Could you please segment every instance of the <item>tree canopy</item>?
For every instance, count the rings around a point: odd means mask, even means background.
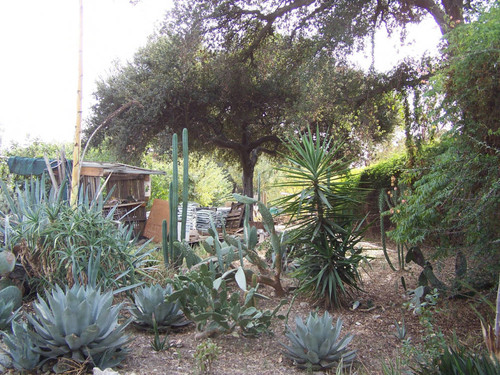
[[[190,2],[176,1],[176,12],[183,20],[185,25],[203,25],[205,33],[217,43],[238,43],[247,55],[252,53],[263,40],[276,32],[293,36],[305,36],[314,38],[320,47],[326,47],[331,50],[349,50],[375,29],[384,24],[390,32],[397,27],[404,28],[407,24],[420,22],[424,16],[431,15],[444,35],[457,24],[464,21],[464,17],[474,13],[484,1],[464,0],[400,0],[396,1],[378,0],[264,0],[217,0],[211,1],[195,0]]]
[[[281,142],[280,137],[286,132],[312,124],[328,129],[347,140],[350,147],[388,135],[398,120],[394,97],[382,95],[368,102],[365,96],[376,80],[360,72],[339,64],[330,56],[323,54],[315,55],[311,41],[306,39],[290,44],[288,39],[278,35],[263,42],[249,59],[242,60],[239,49],[230,46],[223,50],[209,50],[202,43],[201,37],[195,32],[182,34],[165,32],[152,40],[136,54],[133,62],[117,69],[115,74],[99,83],[96,95],[97,101],[87,134],[91,133],[112,114],[129,103],[137,103],[115,117],[94,136],[94,144],[100,144],[107,138],[106,144],[111,145],[128,159],[139,158],[143,151],[157,140],[169,133],[178,132],[183,128],[189,128],[193,149],[214,151],[214,147],[226,151],[225,156],[237,160],[243,171],[243,194],[252,195],[254,169],[260,153],[275,154]]]

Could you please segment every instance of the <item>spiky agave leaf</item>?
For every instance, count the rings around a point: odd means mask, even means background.
[[[42,360],[40,354],[36,352],[36,348],[28,332],[28,329],[25,323],[18,323],[14,321],[12,323],[12,334],[3,334],[3,340],[8,349],[8,352],[12,359],[14,367],[18,370],[23,371],[32,371],[41,365]]]
[[[355,358],[356,351],[349,351],[346,349],[348,345],[353,339],[353,335],[348,335],[340,340],[340,334],[342,326],[342,321],[339,317],[333,326],[333,318],[326,311],[322,317],[317,315],[317,313],[310,313],[305,324],[300,316],[296,318],[296,332],[293,332],[287,325],[287,331],[285,335],[290,341],[290,345],[281,344],[286,350],[283,354],[292,360],[300,368],[311,368],[314,370],[319,370],[333,367],[342,361],[343,366],[347,366],[351,364]]]
[[[46,291],[45,299],[39,296],[38,301],[33,304],[35,315],[28,315],[28,320],[34,328],[30,335],[36,345],[36,350],[42,357],[49,358],[67,357],[82,363],[88,358],[93,365],[103,368],[111,367],[121,362],[124,358],[128,351],[126,345],[130,340],[124,333],[124,329],[130,323],[130,319],[122,324],[118,324],[118,317],[122,304],[112,306],[113,295],[111,291],[104,293],[94,287],[75,284],[72,288],[65,287],[65,291],[57,285],[51,292]]]
[[[153,285],[151,286],[144,286],[138,289],[134,294],[134,305],[129,309],[137,326],[141,328],[149,329],[153,329],[153,314],[159,330],[164,330],[170,327],[176,327],[188,324],[178,304],[166,301],[166,297],[172,294],[173,291],[171,285],[167,285],[164,289],[161,285]]]

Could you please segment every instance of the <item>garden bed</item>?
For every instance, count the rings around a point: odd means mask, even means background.
[[[345,309],[333,312],[334,317],[340,316],[344,322],[342,334],[352,333],[356,336],[349,347],[359,350],[356,363],[351,373],[366,374],[381,374],[381,363],[395,360],[403,346],[402,341],[395,337],[396,330],[395,320],[401,322],[403,314],[411,343],[416,344],[421,340],[422,329],[417,316],[401,308],[407,298],[400,282],[401,275],[405,277],[408,288],[416,288],[416,281],[420,268],[414,264],[408,271],[394,272],[386,264],[381,251],[374,246],[367,247],[366,254],[374,258],[363,274],[364,292],[359,294],[358,298],[361,303],[357,310]],[[258,338],[246,338],[241,336],[225,335],[211,339],[220,349],[220,354],[213,363],[211,374],[297,374],[306,372],[293,366],[290,360],[283,356],[280,342],[288,343],[284,335],[284,322],[275,320],[273,327],[274,336],[264,335]],[[155,352],[149,345],[154,336],[131,328],[129,332],[134,339],[130,346],[131,352],[118,371],[122,374],[197,374],[198,368],[194,356],[197,346],[203,341],[195,339],[195,329],[193,325],[179,332],[170,334],[168,339],[174,346],[164,352]],[[480,323],[477,316],[470,308],[466,300],[440,300],[438,304],[443,312],[435,314],[435,328],[442,330],[447,338],[455,332],[460,340],[472,346],[481,345]],[[305,299],[297,298],[290,312],[289,321],[293,327],[296,315],[304,318],[316,308]],[[271,288],[261,290],[273,298],[269,301],[261,302],[259,306],[271,308],[279,303],[279,298],[273,297]],[[282,307],[282,311],[285,315],[289,305]]]

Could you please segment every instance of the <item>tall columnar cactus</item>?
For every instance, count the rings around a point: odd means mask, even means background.
[[[186,230],[187,214],[188,204],[189,182],[189,172],[188,168],[189,164],[188,159],[188,129],[183,129],[182,137],[183,161],[183,191],[182,200],[183,204],[182,211],[181,237],[183,241],[186,237]]]
[[[182,262],[182,252],[181,247],[178,242],[178,208],[179,202],[178,191],[179,187],[178,180],[178,138],[176,133],[172,138],[172,149],[173,171],[172,181],[169,188],[170,227],[168,231],[168,244],[167,241],[167,230],[166,225],[162,227],[163,247],[163,252],[165,266],[172,265],[177,268]],[[185,239],[186,233],[187,210],[188,200],[188,182],[189,178],[188,171],[188,136],[187,129],[184,129],[182,137],[183,145],[183,161],[184,165],[183,174],[183,203],[181,229],[181,241]]]
[[[167,221],[163,219],[162,224],[162,249],[165,266],[166,267],[168,267],[169,263],[169,255],[168,236],[168,232]]]
[[[172,151],[173,169],[173,173],[172,182],[170,188],[170,214],[171,218],[170,225],[170,244],[173,249],[173,241],[176,241],[178,238],[178,232],[177,228],[178,218],[178,139],[177,134],[174,134],[172,138]]]

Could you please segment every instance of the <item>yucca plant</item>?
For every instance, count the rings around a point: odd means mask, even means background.
[[[159,285],[145,286],[140,287],[134,294],[134,305],[130,309],[135,325],[143,329],[154,329],[155,322],[159,331],[164,331],[171,327],[179,327],[188,324],[178,304],[173,302],[167,302],[165,298],[173,293],[172,287],[169,283],[165,288]]]
[[[317,370],[321,370],[331,368],[337,365],[341,362],[344,367],[350,366],[354,360],[356,355],[356,351],[348,351],[347,346],[352,340],[354,336],[350,334],[340,339],[340,334],[342,326],[342,321],[339,317],[333,326],[333,318],[326,311],[322,317],[315,313],[310,313],[305,324],[300,317],[296,317],[296,332],[293,332],[288,325],[285,335],[291,342],[290,346],[281,344],[286,350],[283,354],[292,360],[299,368]]]
[[[81,363],[88,361],[92,365],[102,368],[112,367],[120,363],[128,352],[127,344],[130,339],[123,332],[132,319],[129,319],[122,324],[118,324],[118,315],[123,304],[112,305],[113,295],[111,291],[104,293],[93,287],[76,284],[72,287],[63,289],[57,285],[50,293],[46,291],[44,300],[40,295],[33,305],[35,315],[28,315],[28,320],[34,329],[31,336],[39,354],[46,359],[68,358]]]
[[[8,349],[8,352],[12,359],[14,367],[18,370],[23,371],[31,371],[37,368],[41,363],[43,359],[37,351],[35,345],[32,340],[28,329],[26,323],[22,323],[12,322],[12,334],[4,334],[3,340]]]
[[[349,170],[349,162],[342,158],[342,143],[336,143],[329,137],[324,137],[318,130],[315,135],[310,131],[297,137],[289,139],[287,144],[288,152],[286,156],[288,163],[277,169],[284,173],[286,179],[279,186],[296,192],[274,201],[274,205],[279,207],[283,213],[298,225],[290,234],[289,242],[295,247],[293,255],[299,263],[295,276],[301,284],[299,291],[312,294],[316,299],[325,301],[326,307],[339,306],[350,289],[358,289],[361,281],[358,269],[364,258],[358,245],[363,232],[357,219],[352,213],[357,201],[354,196],[356,192],[346,180]]]

